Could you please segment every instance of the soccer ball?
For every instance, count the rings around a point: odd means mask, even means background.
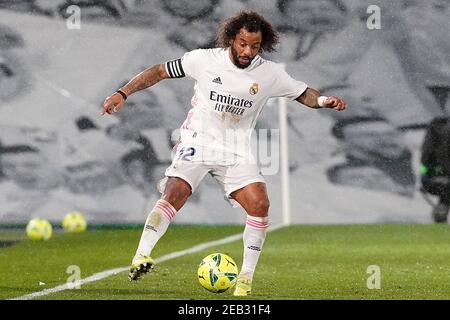
[[[231,257],[222,253],[214,253],[203,258],[198,268],[198,279],[201,285],[207,290],[214,293],[220,293],[226,291],[235,285],[238,274],[238,270],[237,265]]]
[[[85,231],[86,229],[87,224],[85,219],[82,213],[75,211],[76,212],[71,212],[67,214],[64,218],[62,223],[63,229],[67,232],[73,233],[77,233]]]
[[[49,222],[48,220],[36,218],[31,220],[30,220],[26,228],[26,233],[29,239],[34,240],[47,240],[51,238],[52,234],[52,226]]]

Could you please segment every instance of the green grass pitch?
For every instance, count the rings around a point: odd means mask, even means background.
[[[252,299],[270,300],[331,299],[450,299],[450,225],[375,224],[371,225],[300,225],[281,228],[268,234],[254,278]],[[0,294],[0,299],[9,299],[64,284],[70,275],[66,272],[69,265],[80,266],[81,279],[105,270],[128,266],[138,244],[141,228],[122,229],[97,229],[78,234],[65,234],[57,231],[48,242],[36,242],[26,239],[24,232],[0,231]],[[67,299],[140,299],[159,300],[187,299],[205,300],[216,299],[235,300],[230,292],[215,294],[208,292],[199,285],[196,270],[201,259],[209,253],[220,252],[229,254],[240,266],[242,262],[242,241],[240,240],[163,262],[156,266],[156,270],[137,283],[130,283],[125,272],[94,282],[82,285],[80,289],[72,289],[44,296],[38,299],[62,300]],[[155,258],[205,242],[242,232],[243,226],[186,226],[172,225],[152,253]],[[371,284],[373,275],[367,267],[377,265],[380,272],[380,289],[369,289],[367,283]]]

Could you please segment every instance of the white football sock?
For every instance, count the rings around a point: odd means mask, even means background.
[[[244,249],[243,262],[240,274],[244,274],[251,279],[255,270],[262,248],[266,235],[266,230],[268,226],[269,217],[258,217],[247,215],[247,219],[246,224],[243,235]]]
[[[138,248],[136,252],[136,256],[141,255],[145,256],[149,256],[154,247],[159,239],[163,236],[172,220],[173,220],[177,212],[173,206],[168,202],[162,199],[161,199],[156,202],[155,206],[149,214],[146,221],[139,244]]]

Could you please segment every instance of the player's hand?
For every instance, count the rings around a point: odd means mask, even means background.
[[[337,97],[333,96],[330,96],[324,103],[324,108],[331,108],[338,111],[342,111],[345,110],[347,105],[345,101]]]
[[[102,110],[101,115],[104,115],[105,113],[112,114],[120,111],[120,110],[124,103],[124,99],[120,94],[116,92],[110,96],[105,99]]]

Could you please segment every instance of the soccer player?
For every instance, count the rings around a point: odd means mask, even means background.
[[[324,97],[316,90],[307,86],[304,82],[293,79],[281,65],[264,59],[258,54],[274,51],[278,41],[278,33],[266,19],[254,11],[243,11],[225,20],[218,31],[217,40],[218,48],[194,50],[186,53],[181,58],[155,65],[143,71],[104,101],[102,114],[112,114],[119,111],[129,95],[152,86],[164,79],[190,77],[195,80],[194,95],[191,101],[192,107],[180,129],[181,135],[172,164],[168,167],[160,184],[161,197],[149,214],[135,255],[132,261],[129,274],[130,280],[137,280],[153,269],[155,263],[151,256],[152,249],[167,230],[168,226],[207,173],[211,174],[222,186],[227,197],[233,203],[237,203],[245,209],[247,216],[243,237],[244,246],[243,261],[234,292],[235,296],[246,296],[251,293],[253,276],[266,235],[268,224],[269,201],[265,181],[250,153],[250,136],[258,116],[268,99],[272,97],[287,97],[313,109],[328,108],[340,111],[346,109],[346,103],[338,97]]]

